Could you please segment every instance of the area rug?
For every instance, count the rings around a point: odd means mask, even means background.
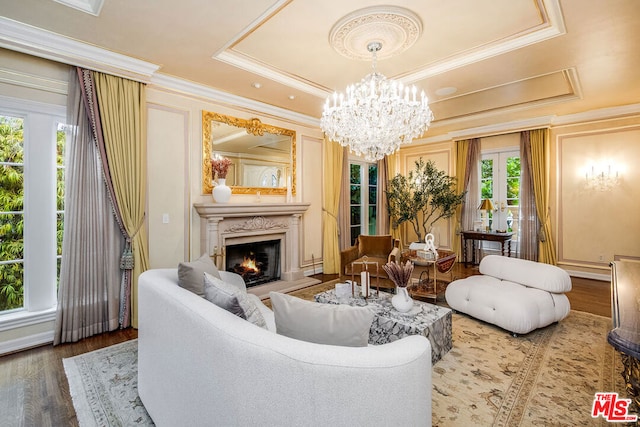
[[[432,367],[432,420],[434,426],[456,426],[467,425],[490,426],[593,426],[608,425],[602,417],[595,419],[590,416],[595,392],[616,392],[625,398],[624,383],[620,374],[622,367],[619,356],[606,341],[606,335],[611,327],[611,319],[582,312],[571,311],[570,315],[561,322],[523,336],[515,337],[503,330],[461,314],[453,314],[453,349]],[[137,396],[137,339],[128,342],[63,360],[80,426],[153,425]],[[314,295],[335,285],[335,281],[313,286],[292,293],[303,298],[312,299]]]
[[[126,342],[76,356],[62,359],[78,421],[81,427],[106,426],[154,426],[153,422],[146,411],[138,395],[137,382],[137,339]]]

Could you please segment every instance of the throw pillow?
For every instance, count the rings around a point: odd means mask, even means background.
[[[218,278],[208,273],[204,273],[204,286],[205,298],[219,307],[224,309],[260,327],[268,329],[264,317],[254,302],[248,298],[247,294],[233,285],[225,282]]]
[[[325,304],[308,301],[285,294],[270,291],[271,302],[274,313],[277,333],[292,338],[322,344],[357,347],[368,346],[369,334],[375,312],[366,307],[354,307],[346,305]]]
[[[204,298],[204,272],[208,273],[218,278],[220,278],[217,268],[211,259],[207,254],[203,254],[199,259],[191,262],[183,262],[179,263],[178,268],[179,286],[180,286]]]

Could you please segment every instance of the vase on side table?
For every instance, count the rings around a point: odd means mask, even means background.
[[[232,192],[230,187],[226,185],[226,178],[218,178],[218,182],[213,181],[213,186],[212,195],[215,202],[220,203],[228,203],[230,199]]]

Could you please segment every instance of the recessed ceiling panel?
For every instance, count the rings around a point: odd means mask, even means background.
[[[289,74],[334,90],[336,75],[346,82],[361,78],[370,66],[369,62],[345,58],[333,50],[329,41],[331,28],[342,19],[360,8],[371,6],[370,2],[329,0],[322,2],[314,0],[296,0],[285,7],[233,46],[231,50],[275,70],[285,70]],[[530,1],[497,0],[469,2],[458,1],[410,0],[403,3],[403,7],[414,13],[422,23],[422,34],[408,50],[387,60],[380,60],[379,71],[389,76],[410,74],[425,66],[498,43],[504,42],[528,33],[545,24],[538,2]],[[369,37],[375,38],[375,30],[368,28]],[[498,16],[508,17],[508,19],[494,19]],[[334,73],[328,72],[328,68],[334,69]],[[301,15],[310,18],[301,20]],[[367,39],[360,42],[366,45]]]
[[[463,94],[444,100],[432,102],[430,106],[438,121],[456,118],[472,114],[483,113],[504,108],[518,106],[523,107],[544,102],[554,102],[567,99],[567,97],[578,97],[578,86],[572,70],[562,70],[555,72],[501,85],[471,93]]]

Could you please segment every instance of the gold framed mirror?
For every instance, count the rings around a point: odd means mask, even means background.
[[[227,173],[226,184],[230,186],[233,194],[286,194],[289,184],[293,195],[296,191],[296,131],[265,124],[256,118],[242,119],[203,110],[202,115],[202,188],[203,194],[212,194],[213,182],[211,160],[215,154],[231,159],[232,164]]]

